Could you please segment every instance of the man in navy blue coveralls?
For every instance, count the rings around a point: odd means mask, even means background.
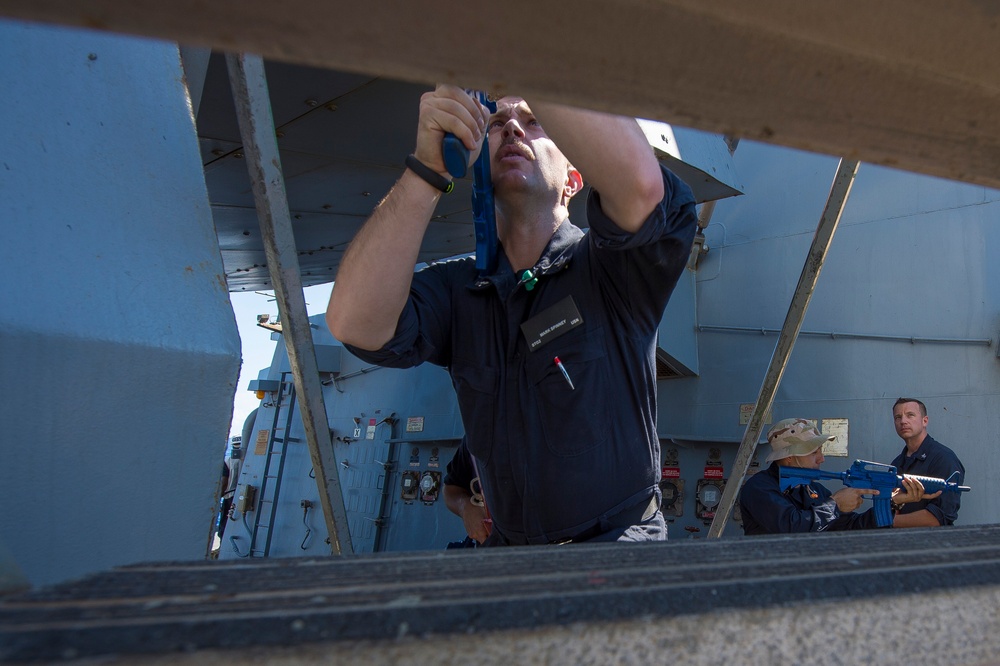
[[[428,361],[448,368],[456,390],[470,451],[475,456],[493,521],[490,545],[542,544],[594,540],[640,541],[666,539],[666,527],[659,509],[659,447],[656,426],[655,337],[665,305],[688,258],[697,223],[693,197],[689,187],[660,165],[634,119],[508,97],[499,100],[494,115],[458,87],[442,86],[422,97],[414,158],[424,166],[409,167],[355,237],[341,264],[326,316],[332,333],[360,358],[388,367],[408,367]],[[497,270],[478,277],[472,257],[442,262],[413,273],[418,251],[447,176],[440,145],[448,131],[462,140],[474,160],[485,138],[491,159],[500,250]],[[568,220],[568,202],[583,186],[583,177],[594,189],[588,201],[589,232],[582,231]]]
[[[938,442],[928,434],[926,428],[929,421],[924,403],[914,398],[900,397],[893,406],[894,426],[897,433],[905,442],[905,446],[891,464],[896,467],[898,473],[949,479],[953,473],[958,472],[958,476],[952,480],[963,485],[965,473],[964,466],[952,450]],[[950,492],[933,499],[928,499],[905,506],[895,520],[908,527],[950,525],[955,522],[960,505],[961,493]]]

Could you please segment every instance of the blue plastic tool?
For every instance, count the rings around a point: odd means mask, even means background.
[[[475,235],[476,239],[476,269],[479,276],[491,274],[496,270],[498,250],[493,190],[488,143],[486,143],[473,166],[473,194],[472,199]],[[442,145],[443,157],[446,168],[453,178],[465,177],[469,158],[469,151],[455,135],[448,133],[443,140]],[[484,92],[478,91],[473,94],[491,113],[496,111],[496,103],[489,100]]]

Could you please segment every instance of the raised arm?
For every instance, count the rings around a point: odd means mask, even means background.
[[[662,176],[653,151],[635,119],[541,102],[530,102],[531,108],[548,135],[593,188],[600,194],[602,211],[624,231],[635,233],[664,195]]]
[[[393,337],[399,316],[405,304],[422,239],[442,193],[408,168],[393,188],[379,204],[355,237],[341,261],[325,318],[332,333],[339,341],[367,350],[377,350]],[[416,145],[414,156],[427,167],[450,179],[444,166],[441,145],[445,133],[450,132],[460,138],[475,156],[485,127],[488,112],[461,89],[450,86],[439,86],[435,91],[424,94],[421,100]]]

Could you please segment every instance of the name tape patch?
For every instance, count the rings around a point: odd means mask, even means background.
[[[529,351],[535,351],[552,340],[582,324],[583,320],[572,297],[568,296],[551,306],[520,325],[528,345]]]

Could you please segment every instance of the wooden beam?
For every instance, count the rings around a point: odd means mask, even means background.
[[[886,0],[879,2],[804,3],[797,0],[713,0],[579,0],[571,5],[543,0],[507,0],[502,4],[445,0],[355,3],[303,0],[276,3],[269,0],[127,0],[0,0],[0,16],[81,26],[168,39],[223,50],[253,52],[272,58],[427,83],[445,81],[639,116],[1000,188],[1000,18],[990,4],[969,0]]]
[[[313,339],[301,282],[301,273],[280,160],[263,60],[258,55],[230,54],[227,58],[227,66],[242,137],[268,267],[282,319],[282,335],[298,397],[298,406],[318,492],[332,554],[354,554],[339,473],[335,459]],[[267,542],[271,539],[277,490],[274,490]],[[256,546],[251,539],[248,553],[252,556]],[[286,443],[290,435],[287,430],[283,436]],[[273,483],[280,484],[280,478],[275,478]],[[267,556],[267,547],[260,550]]]
[[[377,557],[333,558],[279,558],[149,564],[120,568],[48,588],[0,598],[0,663],[103,663],[241,666],[248,664],[528,664],[904,663],[913,656],[913,636],[920,636],[920,664],[993,664],[1000,653],[1000,525],[987,525],[934,530],[894,530],[765,536],[749,539],[677,541],[641,544],[579,544],[559,547],[499,548],[476,551],[379,553]]]

